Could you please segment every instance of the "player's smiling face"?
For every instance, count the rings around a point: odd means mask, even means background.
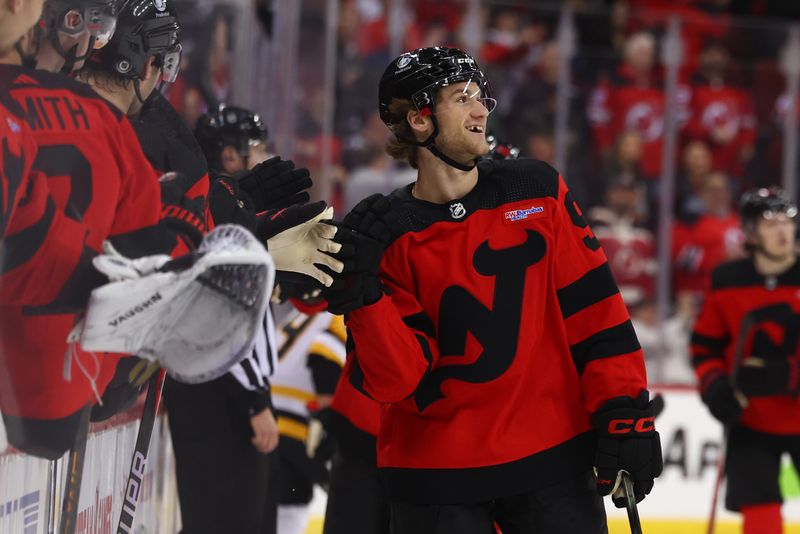
[[[486,141],[486,128],[489,112],[484,103],[479,86],[474,82],[459,82],[441,89],[439,93],[436,108],[436,116],[439,126],[439,133],[435,141],[440,150],[457,160],[467,163],[488,153],[489,147]]]
[[[761,218],[755,230],[757,239],[765,253],[774,258],[787,258],[794,253],[797,227],[794,219],[790,218],[785,213],[781,213],[770,216]]]

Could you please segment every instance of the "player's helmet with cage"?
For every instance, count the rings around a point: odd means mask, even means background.
[[[103,69],[129,79],[143,79],[146,65],[151,57],[156,57],[156,65],[162,69],[162,80],[169,82],[174,82],[179,72],[181,47],[179,42],[180,26],[173,6],[168,4],[168,0],[123,0],[117,16],[117,27],[107,46],[95,51],[92,55],[92,61]]]
[[[46,36],[52,45],[67,61],[66,70],[71,70],[73,64],[86,59],[94,48],[99,48],[103,46],[109,41],[115,30],[116,22],[116,0],[47,0],[44,5],[42,19]],[[90,39],[86,54],[78,57],[74,50],[65,50],[62,46],[59,39],[59,32],[71,36],[77,36],[85,31],[89,31]],[[80,16],[77,20],[69,15],[76,13]]]
[[[379,113],[382,120],[399,140],[428,148],[438,157],[451,165],[467,171],[473,167],[456,162],[440,152],[434,143],[439,131],[439,126],[435,115],[437,94],[441,88],[460,82],[473,82],[477,84],[481,94],[479,98],[490,113],[496,105],[489,82],[473,57],[460,49],[444,47],[426,47],[402,54],[391,62],[383,74],[379,83]],[[402,128],[397,128],[407,119],[404,114],[393,113],[392,104],[396,99],[409,101],[417,111],[432,118],[434,130],[426,140],[420,142],[402,133]]]
[[[749,229],[754,228],[758,221],[762,218],[770,219],[778,215],[784,215],[791,219],[797,218],[798,210],[797,206],[783,190],[777,187],[771,187],[769,188],[761,188],[749,191],[744,194],[741,199],[739,212],[742,225],[745,229]]]
[[[223,148],[227,146],[233,146],[244,160],[248,158],[249,146],[267,142],[267,130],[258,114],[243,108],[223,105],[216,110],[208,112],[200,117],[195,128],[195,135],[211,167],[219,169],[219,159]]]

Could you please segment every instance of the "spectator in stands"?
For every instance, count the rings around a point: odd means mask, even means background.
[[[628,37],[624,50],[624,60],[618,67],[610,81],[601,81],[592,92],[589,98],[588,116],[596,144],[605,160],[609,158],[614,139],[624,130],[634,130],[638,132],[643,144],[642,172],[647,179],[657,178],[661,172],[661,153],[664,124],[664,99],[659,72],[656,68],[655,57],[656,39],[649,33],[641,32]]]
[[[691,217],[700,213],[705,209],[703,203],[698,196],[712,170],[712,159],[711,152],[705,141],[697,140],[688,143],[683,150],[682,157],[682,168],[678,178],[677,191],[677,212],[681,218]]]
[[[701,292],[709,287],[711,272],[716,266],[725,261],[740,257],[743,253],[742,245],[743,239],[738,216],[732,208],[732,198],[730,180],[723,172],[713,172],[706,179],[699,190],[698,197],[702,204],[703,210],[676,222],[673,228],[673,255],[675,290],[679,293],[686,291],[691,292]]]
[[[717,40],[711,40],[706,43],[699,57],[699,68],[693,77],[690,106],[691,116],[684,130],[685,139],[704,140],[710,147],[714,168],[738,179],[743,178],[747,164],[753,156],[756,133],[755,129],[756,123],[752,108],[750,94],[735,81],[737,77],[728,50],[722,42]]]
[[[694,384],[694,375],[686,356],[689,349],[690,328],[696,315],[694,301],[692,294],[684,293],[679,296],[675,314],[667,317],[663,322],[659,321],[656,299],[646,298],[638,302],[632,301],[626,303],[631,314],[631,320],[645,355],[648,378],[661,383],[676,384]]]
[[[643,147],[640,134],[633,130],[628,130],[619,134],[615,140],[613,154],[604,167],[604,172],[593,174],[593,179],[589,186],[589,202],[582,205],[592,206],[603,199],[609,185],[614,183],[624,176],[631,182],[643,186],[643,176],[641,171]],[[648,222],[646,217],[637,221],[645,226]],[[643,204],[640,208],[644,208]]]
[[[587,218],[608,259],[609,265],[626,304],[637,303],[654,296],[656,269],[656,251],[652,233],[642,223],[645,218],[645,190],[641,181],[637,181],[634,174],[621,170],[617,175],[610,178],[607,186],[604,205],[591,208],[587,213]]]

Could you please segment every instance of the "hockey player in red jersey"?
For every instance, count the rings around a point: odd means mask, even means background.
[[[39,172],[30,172],[38,151],[33,136],[24,120],[17,104],[9,98],[9,80],[4,78],[0,82],[0,176],[2,183],[0,198],[0,233],[3,245],[0,270],[0,301],[4,304],[20,304],[36,306],[50,303],[59,296],[59,305],[66,309],[79,309],[84,307],[89,288],[104,282],[105,278],[88,263],[92,253],[85,245],[85,226],[80,222],[69,218],[55,207],[46,176]],[[27,0],[0,4],[0,57],[13,54],[21,39],[41,16],[43,3],[39,0]],[[88,288],[69,293],[61,292],[65,285]],[[52,228],[59,228],[61,232],[51,232]]]
[[[660,444],[647,391],[643,355],[603,253],[560,175],[552,168],[537,160],[476,161],[488,152],[485,136],[486,121],[494,105],[487,79],[470,55],[453,48],[424,48],[401,55],[388,66],[379,85],[380,116],[395,134],[386,151],[418,168],[418,181],[385,197],[377,195],[364,200],[345,218],[335,239],[353,245],[356,255],[326,295],[331,312],[346,312],[351,354],[345,370],[356,387],[383,404],[378,437],[378,464],[386,481],[391,507],[392,532],[421,534],[434,532],[487,533],[495,521],[505,534],[532,532],[607,532],[602,496],[611,493],[624,470],[631,474],[637,501],[649,493],[662,465]]]
[[[65,76],[19,66],[20,56],[10,53],[2,61],[0,77],[11,82],[10,96],[21,108],[21,118],[28,124],[38,145],[38,154],[32,169],[47,176],[55,207],[87,228],[81,235],[93,251],[99,251],[103,240],[110,239],[121,254],[132,257],[168,251],[169,234],[160,224],[160,194],[156,174],[144,156],[126,118],[87,86]],[[50,458],[58,458],[72,443],[82,409],[101,395],[114,370],[116,356],[104,356],[102,360],[78,350],[69,351],[66,339],[77,317],[55,306],[33,308],[17,305],[3,307],[0,334],[0,352],[10,385],[0,389],[0,404],[11,444],[24,451]],[[33,37],[61,44],[60,61],[50,67],[59,69],[73,60],[77,63],[84,54],[82,46],[74,47],[75,34],[83,44],[105,38],[113,21],[105,18],[113,3],[107,1],[102,8],[94,0],[47,0],[44,33]],[[72,238],[63,227],[56,232],[65,239]],[[32,250],[37,250],[38,242],[31,241]]]
[[[777,534],[782,532],[781,499],[778,481],[782,453],[788,451],[797,467],[800,458],[800,405],[797,401],[800,390],[800,358],[798,354],[800,270],[795,247],[797,208],[783,191],[773,188],[748,192],[742,198],[740,212],[749,258],[723,263],[713,272],[711,289],[707,293],[691,337],[692,360],[703,400],[713,416],[729,427],[725,470],[727,477],[726,508],[743,513],[744,534]]]

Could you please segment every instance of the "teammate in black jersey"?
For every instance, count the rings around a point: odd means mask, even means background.
[[[727,476],[726,508],[743,513],[744,534],[776,534],[782,532],[781,499],[778,482],[782,453],[788,452],[796,466],[800,465],[800,355],[797,350],[800,331],[800,267],[796,254],[797,207],[782,190],[771,188],[748,192],[742,197],[740,215],[750,257],[722,264],[713,272],[711,289],[707,294],[692,335],[692,360],[703,400],[713,416],[729,428],[725,469]]]

